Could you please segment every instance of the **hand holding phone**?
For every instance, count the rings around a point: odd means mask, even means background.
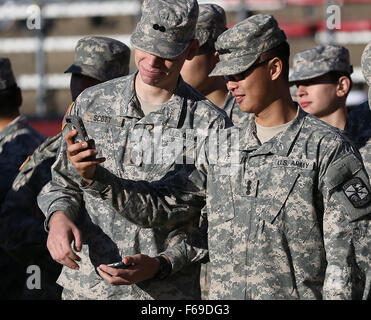
[[[122,261],[118,262],[109,264],[106,265],[109,267],[110,267],[118,269],[125,269],[131,266],[126,264]]]
[[[80,117],[72,115],[70,115],[65,118],[66,124],[70,130],[76,130],[77,134],[71,132],[67,132],[65,138],[67,145],[67,157],[75,168],[79,174],[87,184],[91,183],[94,178],[97,165],[105,161],[105,157],[96,158],[98,151],[96,150],[94,140],[89,138],[85,129],[84,124]],[[86,143],[86,146],[82,146],[78,143]]]
[[[79,116],[73,115],[67,115],[65,119],[66,123],[70,130],[77,130],[77,135],[75,139],[75,142],[85,142],[89,145],[87,149],[93,149],[95,148],[95,144],[93,139],[90,139],[88,135],[87,134],[84,124],[82,120]]]

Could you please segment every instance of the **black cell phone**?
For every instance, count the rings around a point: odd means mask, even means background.
[[[88,143],[88,148],[86,149],[94,149],[95,147],[94,140],[89,138],[86,131],[84,124],[82,120],[79,116],[73,115],[67,115],[65,119],[66,123],[70,130],[77,130],[78,134],[75,138],[75,142],[84,142],[84,141]]]
[[[109,267],[115,268],[119,268],[124,269],[130,267],[130,265],[125,264],[125,263],[121,261],[119,262],[113,263],[106,265]]]

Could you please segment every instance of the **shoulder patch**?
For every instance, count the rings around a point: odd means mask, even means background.
[[[353,178],[358,172],[362,170],[362,164],[358,158],[352,153],[349,153],[344,156],[331,164],[328,170],[327,175],[328,182],[331,188],[334,188],[343,185],[347,181]]]
[[[352,179],[343,184],[342,188],[346,196],[351,203],[356,208],[362,207],[367,204],[371,201],[371,194],[366,185],[362,180],[361,178],[357,177],[356,177]]]

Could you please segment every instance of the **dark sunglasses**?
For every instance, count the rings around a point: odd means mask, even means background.
[[[254,70],[258,67],[270,61],[273,58],[269,58],[269,59],[263,61],[255,64],[246,70],[238,74],[232,75],[223,76],[224,81],[226,82],[233,81],[231,82],[236,82],[240,81],[244,79]]]

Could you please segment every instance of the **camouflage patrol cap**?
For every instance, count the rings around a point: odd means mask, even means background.
[[[197,23],[196,28],[196,39],[199,40],[200,47],[208,41],[215,42],[220,34],[227,30],[226,23],[226,16],[225,12],[223,8],[215,4],[199,4],[199,14]]]
[[[368,96],[369,106],[371,110],[371,42],[369,43],[368,43],[364,50],[362,54],[361,61],[362,71],[365,79],[369,87]]]
[[[320,76],[332,71],[337,71],[346,73],[350,75],[354,71],[350,63],[349,52],[345,47],[334,45],[321,45],[302,51],[296,54],[293,59],[293,72],[289,77],[289,82],[294,82],[312,79]]]
[[[286,36],[283,30],[280,29],[277,22],[273,16],[266,14],[257,14],[246,19],[229,29],[219,36],[215,45],[220,57],[220,61],[216,66],[209,76],[230,75],[241,73],[246,70],[259,58],[261,54],[276,47],[286,41]]]
[[[120,41],[108,37],[88,36],[79,40],[75,49],[75,58],[73,64],[64,73],[75,73],[85,75],[104,82],[111,79],[127,75],[129,71],[130,48]]]
[[[171,59],[180,56],[188,47],[191,40],[195,38],[195,29],[197,21],[199,9],[198,4],[196,0],[179,0],[175,1],[169,0],[144,0],[142,6],[142,15],[140,20],[131,36],[131,42],[132,46],[138,49],[166,59]]]
[[[16,83],[14,75],[12,69],[11,64],[9,59],[4,57],[0,57],[0,90],[5,90],[10,88],[16,86]]]

